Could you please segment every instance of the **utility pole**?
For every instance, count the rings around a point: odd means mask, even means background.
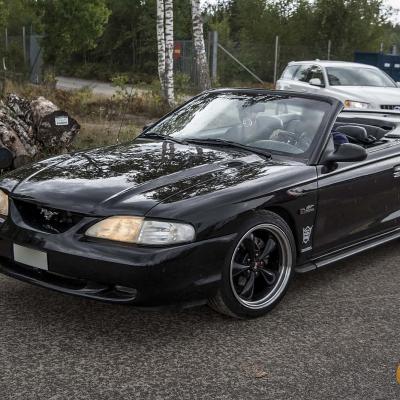
[[[5,50],[7,53],[8,49],[8,29],[6,26],[5,31]]]
[[[331,58],[331,40],[329,40],[328,43],[328,47],[327,60],[330,60]]]
[[[213,31],[212,34],[213,41],[212,50],[212,81],[215,82],[217,81],[217,75],[218,55],[218,33],[217,31]]]
[[[278,67],[279,45],[279,36],[277,35],[275,39],[275,49],[274,66],[274,87],[277,81]]]
[[[23,50],[24,64],[28,63],[27,62],[26,45],[26,29],[24,25],[22,28],[22,36],[23,46]]]

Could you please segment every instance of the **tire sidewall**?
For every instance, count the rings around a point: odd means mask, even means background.
[[[254,213],[251,217],[240,223],[241,227],[226,257],[222,272],[222,282],[219,294],[225,306],[229,309],[230,313],[240,318],[255,318],[265,314],[277,305],[286,292],[292,278],[296,256],[296,249],[295,242],[292,231],[287,224],[281,217],[274,213],[269,211],[259,211]],[[290,246],[292,259],[290,274],[285,286],[279,295],[271,304],[259,309],[252,309],[245,306],[235,297],[231,284],[231,261],[238,244],[246,233],[253,228],[263,224],[267,224],[274,225],[280,229],[288,241]]]

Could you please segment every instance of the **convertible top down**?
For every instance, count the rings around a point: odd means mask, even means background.
[[[175,304],[209,304],[218,311],[239,318],[257,317],[264,314],[277,304],[286,292],[294,271],[306,272],[400,236],[400,114],[394,112],[342,111],[343,106],[337,99],[289,92],[246,89],[221,89],[202,93],[145,129],[137,139],[125,144],[67,154],[37,162],[4,175],[0,181],[0,257],[1,272],[17,279],[58,291],[88,298],[140,306],[161,306]]]

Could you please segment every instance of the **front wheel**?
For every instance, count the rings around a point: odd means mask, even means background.
[[[239,238],[235,243],[222,272],[222,284],[216,296],[209,300],[209,305],[217,311],[238,318],[253,318],[263,315],[273,308],[281,299],[285,293],[291,279],[295,255],[295,242],[291,230],[285,221],[275,213],[268,211],[263,211],[255,214],[245,225],[238,236]]]

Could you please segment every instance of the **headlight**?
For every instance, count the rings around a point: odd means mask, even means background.
[[[364,109],[372,108],[370,104],[365,102],[361,102],[349,100],[345,100],[344,105],[345,103],[345,108]]]
[[[134,243],[148,245],[165,245],[189,242],[194,241],[195,233],[193,226],[187,224],[163,221],[145,220],[139,217],[125,216],[113,216],[105,219],[95,224],[86,231],[87,236],[129,243]]]
[[[8,216],[9,207],[9,203],[8,196],[6,193],[0,190],[0,215],[4,216]]]

